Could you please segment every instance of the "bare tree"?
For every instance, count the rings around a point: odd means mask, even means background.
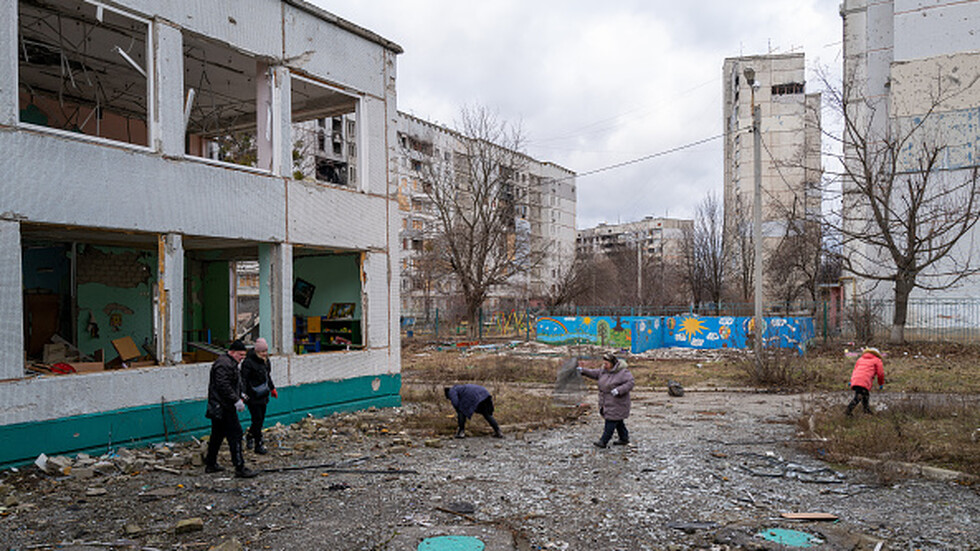
[[[429,162],[420,162],[417,167],[424,181],[424,191],[433,204],[438,236],[439,252],[456,279],[465,305],[465,315],[471,330],[475,330],[479,310],[493,288],[513,282],[517,275],[532,270],[540,261],[541,253],[530,248],[526,237],[522,239],[515,230],[515,213],[520,199],[516,189],[518,176],[526,168],[527,158],[522,152],[524,139],[520,128],[499,120],[495,114],[485,108],[463,108],[455,129],[456,141],[451,161],[435,155]]]
[[[752,299],[753,295],[755,251],[754,246],[754,237],[751,225],[750,206],[745,204],[744,196],[740,194],[735,194],[733,212],[727,215],[730,230],[728,234],[730,238],[726,244],[730,261],[731,284],[738,298],[735,299],[748,304]]]
[[[837,87],[826,85],[826,94],[843,122],[841,166],[843,183],[842,212],[830,214],[833,229],[839,233],[846,253],[841,257],[846,271],[875,282],[891,282],[894,287],[894,309],[890,337],[892,343],[903,342],[910,293],[915,289],[932,290],[947,289],[980,271],[980,266],[967,247],[957,247],[963,237],[971,233],[980,218],[980,188],[975,161],[951,167],[948,137],[936,129],[942,127],[941,115],[945,101],[977,84],[976,79],[964,86],[959,86],[962,75],[956,78],[953,92],[944,92],[944,83],[953,77],[940,75],[932,87],[932,98],[919,98],[929,106],[914,117],[901,117],[876,111],[880,107],[868,100],[852,99],[852,83]]]
[[[588,293],[595,265],[591,258],[583,255],[577,255],[574,261],[567,265],[560,266],[559,276],[545,295],[545,306],[550,309],[567,304],[571,304]]]
[[[683,267],[686,283],[691,293],[691,298],[694,304],[699,306],[712,302],[716,307],[721,302],[727,258],[723,235],[723,219],[722,210],[718,200],[713,194],[707,194],[697,207],[693,226],[685,230],[683,250]]]

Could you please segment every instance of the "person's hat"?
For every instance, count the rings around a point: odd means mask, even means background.
[[[882,355],[878,348],[872,347],[868,347],[863,349],[863,354],[869,353],[873,354],[879,358],[882,358]]]
[[[229,347],[229,351],[246,351],[246,347],[244,343],[240,339],[236,339]]]
[[[602,359],[611,363],[614,364],[617,362],[617,358],[614,354],[610,352],[607,352],[603,354]]]
[[[268,345],[266,339],[260,337],[255,341],[254,348],[255,351],[258,352],[268,351]]]

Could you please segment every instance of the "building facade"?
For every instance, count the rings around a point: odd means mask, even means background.
[[[753,207],[755,197],[752,122],[753,100],[761,113],[761,178],[763,255],[764,291],[767,299],[775,299],[780,292],[776,287],[784,287],[788,293],[804,284],[801,280],[790,286],[783,286],[788,271],[780,266],[780,250],[786,250],[788,242],[804,239],[820,241],[818,229],[821,212],[821,146],[820,113],[821,97],[819,93],[806,93],[804,53],[790,53],[727,58],[723,64],[724,168],[724,187],[723,194],[726,244],[735,263],[752,263],[755,258],[736,252],[741,248],[752,251]],[[754,85],[749,84],[744,71],[749,68],[754,71]],[[735,273],[752,273],[748,266],[736,266]],[[801,275],[789,276],[800,280]]]
[[[970,180],[980,157],[980,44],[975,32],[980,26],[980,0],[922,2],[907,0],[844,0],[840,11],[843,21],[843,96],[856,134],[844,133],[845,161],[854,173],[860,174],[860,142],[879,145],[878,154],[890,154],[882,144],[903,136],[909,137],[906,144],[895,147],[897,180],[920,173],[923,157],[920,146],[941,148],[932,173],[927,196]],[[894,262],[885,250],[862,240],[846,238],[847,233],[861,233],[872,216],[868,202],[860,196],[856,178],[845,177],[843,183],[844,254],[855,262],[855,270],[866,274],[880,270],[883,274]],[[975,268],[980,235],[975,228],[961,239],[944,260],[920,272],[918,282],[931,287],[943,287],[954,277]],[[878,281],[854,272],[844,274],[845,300],[854,297],[894,297],[894,282]],[[972,276],[945,290],[913,289],[912,298],[976,297],[980,291],[980,278]],[[919,215],[919,235],[943,215],[940,211]],[[892,214],[899,221],[907,210],[898,204]],[[926,246],[918,256],[919,264],[927,260]]]
[[[678,265],[682,262],[685,232],[693,230],[693,221],[686,219],[668,218],[648,216],[642,220],[617,224],[600,223],[597,227],[577,231],[576,252],[581,255],[606,254],[636,250],[638,242],[642,261],[654,260],[669,264]]]
[[[401,291],[403,312],[418,317],[432,316],[437,308],[444,317],[458,315],[459,305],[455,279],[433,252],[442,229],[429,186],[435,170],[458,171],[458,165],[465,157],[467,138],[450,129],[401,112],[398,124],[398,145],[400,153],[397,164],[398,202],[401,213]],[[495,288],[484,307],[489,310],[533,304],[548,294],[550,289],[569,269],[574,258],[576,199],[575,173],[552,163],[539,161],[523,154],[516,154],[519,167],[507,183],[513,188],[506,194],[513,210],[512,242],[516,261],[520,262],[522,256],[535,258],[534,264],[523,273],[515,275],[509,284]]]
[[[268,339],[279,397],[270,404],[269,420],[288,422],[312,413],[400,404],[398,206],[389,176],[394,144],[396,44],[300,0],[242,0],[230,14],[225,3],[151,3],[123,0],[107,4],[86,0],[20,1],[0,6],[0,151],[0,308],[0,392],[4,397],[0,413],[0,466],[24,463],[43,453],[104,452],[107,447],[201,434],[207,430],[204,405],[211,359],[238,336],[238,303],[258,302],[256,334]],[[326,147],[308,158],[296,158],[294,123],[315,127],[339,119],[343,151]],[[54,376],[50,368],[56,358],[80,372]]]

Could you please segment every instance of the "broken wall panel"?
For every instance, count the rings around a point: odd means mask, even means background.
[[[338,248],[353,249],[382,248],[386,246],[386,226],[381,222],[385,220],[386,198],[344,190],[332,189],[305,182],[292,180],[287,182],[289,202],[288,212],[291,242],[300,245],[305,244],[314,245],[327,243]]]
[[[271,213],[286,212],[282,181],[267,176],[232,170],[217,170],[204,164],[171,162],[122,150],[30,133],[4,133],[0,135],[0,149],[10,154],[4,171],[5,185],[0,186],[0,202],[6,211],[30,221],[162,233],[176,232],[192,235],[205,235],[234,239],[286,239],[285,220],[278,216],[244,216],[258,209]],[[44,163],[31,161],[37,151],[44,151]]]
[[[361,54],[370,43],[366,38],[349,33],[333,34],[329,47],[324,47],[322,40],[323,33],[329,32],[330,24],[320,19],[307,17],[303,10],[291,5],[285,5],[283,9],[284,17],[284,52],[290,66],[302,69],[306,73],[318,75],[331,83],[378,97],[385,97],[385,84],[382,70],[383,48],[372,48],[372,55],[365,56]]]

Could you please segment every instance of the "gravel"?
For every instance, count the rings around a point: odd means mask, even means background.
[[[980,547],[980,496],[974,487],[909,477],[880,484],[874,472],[830,466],[794,449],[803,398],[791,395],[689,391],[677,399],[664,393],[635,392],[633,415],[627,422],[634,444],[599,449],[592,446],[602,427],[595,411],[571,424],[553,429],[524,431],[504,426],[505,439],[493,439],[481,418],[470,421],[467,439],[407,434],[400,429],[399,418],[410,413],[410,406],[337,415],[269,429],[270,456],[246,455],[251,468],[310,467],[264,473],[255,479],[238,480],[225,473],[207,475],[191,462],[201,449],[195,444],[178,444],[84,460],[101,462],[102,468],[86,478],[26,468],[0,475],[0,549],[206,549],[223,543],[225,549],[415,550],[423,539],[444,535],[470,536],[484,541],[487,550],[785,549],[756,535],[770,528],[797,530],[820,538],[818,549],[901,549],[967,549]],[[827,512],[840,518],[834,522],[792,521],[780,518],[780,513]],[[178,521],[202,520],[201,527],[177,534]]]

